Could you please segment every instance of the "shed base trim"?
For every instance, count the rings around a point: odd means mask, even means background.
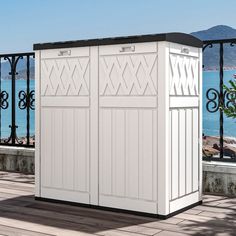
[[[151,217],[161,219],[167,219],[185,211],[194,207],[202,204],[202,201],[199,201],[195,203],[181,209],[177,211],[171,213],[167,215],[162,215],[150,213],[141,212],[128,210],[101,206],[88,204],[71,202],[67,201],[54,199],[39,197],[35,197],[35,200],[48,202],[55,203],[64,204],[74,206],[90,208],[100,210],[110,211],[114,212],[123,213],[134,215],[149,217]]]

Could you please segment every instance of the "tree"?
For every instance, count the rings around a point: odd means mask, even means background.
[[[226,116],[231,118],[236,119],[236,77],[235,75],[234,80],[229,81],[230,86],[229,87],[225,85],[224,84],[224,88],[226,92],[228,95],[227,97],[229,101],[227,102],[225,108],[224,106],[223,110],[226,115]]]

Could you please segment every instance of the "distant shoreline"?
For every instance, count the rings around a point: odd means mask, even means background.
[[[1,78],[1,81],[10,81],[13,79],[11,78]],[[27,78],[15,78],[15,80],[23,80],[21,81],[26,80],[27,80]],[[36,80],[34,78],[30,78],[30,80]]]
[[[219,68],[217,67],[207,67],[209,68],[204,68],[203,71],[206,72],[214,72],[219,71]],[[234,67],[226,67],[222,68],[224,69],[224,71],[236,70],[236,66],[232,66]]]

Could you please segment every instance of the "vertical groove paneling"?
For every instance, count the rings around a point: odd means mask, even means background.
[[[152,169],[152,190],[153,188],[152,199],[153,201],[157,201],[157,132],[158,134],[157,125],[157,111],[155,110],[153,110],[152,115],[152,126],[153,124],[152,131],[153,131],[152,134]]]
[[[67,108],[63,109],[63,159],[63,184],[64,184],[63,188],[66,189],[73,190],[74,184],[74,150],[73,143],[70,139],[74,137],[74,130],[73,126],[74,122],[74,113],[72,109],[65,109]]]
[[[185,165],[186,161],[185,154],[185,145],[186,139],[185,134],[186,136],[185,128],[186,124],[185,117],[185,111],[184,109],[180,109],[179,112],[179,196],[181,196],[185,195],[185,191],[186,187],[185,185],[186,181],[186,169]]]
[[[89,202],[91,204],[98,205],[99,203],[99,145],[99,95],[98,97],[99,91],[98,92],[99,82],[99,66],[98,59],[99,47],[95,46],[89,48],[90,52],[90,62],[89,60],[90,66],[89,70],[90,78],[89,76],[90,86],[90,106],[88,110],[87,117],[87,129],[90,131],[87,134],[87,141],[88,145],[87,148],[87,152],[89,156],[89,160],[87,164],[87,188],[90,194],[89,197],[90,197]]]
[[[172,110],[170,110],[169,113],[169,164],[168,168],[169,174],[169,187],[168,185],[169,191],[169,200],[173,199],[172,198],[172,174],[173,176],[172,169],[172,164],[173,166],[172,159],[172,128],[173,130],[172,125]]]
[[[113,174],[112,172],[113,177],[112,180],[113,190],[112,194],[116,196],[120,196],[124,197],[125,195],[125,118],[125,114],[124,110],[114,110],[113,123],[113,146]]]
[[[52,121],[51,110],[46,108],[42,110],[42,118],[41,129],[41,133],[42,151],[41,149],[42,155],[41,153],[42,159],[42,166],[44,167],[42,170],[42,185],[45,186],[51,186],[51,170],[52,162],[51,158],[52,150],[51,151],[52,143],[52,134],[51,130],[52,126],[51,127]]]
[[[144,179],[145,171],[143,157],[145,154],[144,155],[145,144],[143,143],[144,141],[144,129],[143,125],[144,119],[144,111],[138,110],[138,148],[138,198],[142,198],[145,199],[143,192],[144,192]]]
[[[89,155],[88,148],[89,144],[88,135],[89,130],[88,123],[88,109],[62,108],[44,108],[42,111],[42,131],[41,135],[42,143],[42,165],[44,166],[43,184],[44,187],[55,189],[68,190],[86,192],[90,189],[88,189]]]
[[[172,143],[171,141],[172,149],[172,199],[174,199],[178,197],[179,195],[179,113],[178,115],[179,111],[177,110],[172,110]]]
[[[51,161],[51,173],[50,171],[51,179],[51,185],[53,186],[55,184],[54,181],[54,173],[55,175],[54,171],[55,155],[55,137],[54,139],[55,135],[55,113],[51,111],[51,157],[50,155]]]
[[[193,121],[192,119],[193,125],[193,129],[192,133],[193,141],[193,161],[192,159],[193,165],[193,175],[193,191],[199,190],[198,189],[198,176],[199,162],[198,157],[199,159],[198,150],[199,152],[198,145],[198,109],[193,109],[192,113],[193,117]]]
[[[101,121],[100,137],[100,168],[101,168],[99,172],[101,181],[100,191],[103,195],[104,194],[110,195],[112,193],[111,190],[111,180],[112,176],[111,169],[111,160],[112,148],[111,150],[112,144],[111,145],[112,136],[111,138],[112,133],[111,118],[112,118],[111,111],[112,110],[104,109],[100,112],[101,116],[100,123]]]
[[[126,178],[127,180],[127,175],[126,171],[127,167],[127,156],[126,152],[127,146],[127,136],[126,138],[127,130],[127,118],[126,120],[127,114],[127,110],[124,110],[124,173],[123,171],[124,175],[124,195],[127,196],[127,192],[126,191],[127,187]]]
[[[88,119],[87,110],[81,110],[75,110],[74,119],[74,143],[75,141],[74,150],[74,156],[75,154],[74,163],[74,189],[80,191],[88,191],[87,181],[88,165],[89,159],[88,152],[87,147],[88,149],[87,137],[89,132],[88,131],[88,125],[87,127]]]
[[[113,187],[114,187],[112,183],[113,183],[113,177],[114,169],[113,171],[114,155],[115,155],[114,150],[113,144],[115,143],[113,142],[114,136],[114,130],[113,132],[114,128],[114,116],[115,110],[113,109],[111,109],[111,132],[110,136],[111,140],[110,142],[111,146],[111,155],[110,153],[111,162],[110,166],[111,170],[110,178],[111,178],[110,182],[111,194],[113,193]]]
[[[86,184],[85,182],[86,188],[86,193],[87,191],[90,195],[91,198],[92,192],[91,194],[92,188],[90,184],[91,176],[90,178],[91,168],[91,153],[90,149],[91,145],[90,138],[90,132],[91,128],[90,123],[90,109],[86,109],[85,117],[86,125],[86,129],[85,133],[86,139],[86,154],[84,158],[85,159],[86,179]],[[96,138],[98,142],[98,137],[96,137]],[[98,165],[97,168],[98,170]],[[98,156],[98,153],[97,154]],[[98,179],[98,176],[97,177]]]
[[[186,109],[186,194],[192,192],[192,110],[190,109]]]
[[[153,129],[152,110],[140,110],[139,113],[139,131],[140,129],[139,138],[139,191],[139,198],[148,200],[152,200],[152,195],[153,187],[152,189],[153,175],[152,170],[153,164],[153,146],[152,148],[153,142]]]
[[[138,119],[138,110],[127,110],[126,117],[126,144],[127,142],[126,151],[126,195],[129,197],[134,198],[138,198],[139,188],[139,182],[138,184],[139,176],[139,156],[138,149],[139,151],[139,146]]]
[[[171,161],[170,168],[170,175],[169,175],[171,179],[170,183],[171,199],[175,199],[195,191],[198,190],[198,172],[199,168],[198,137],[198,108],[189,108],[185,109],[181,108],[171,109],[170,112],[170,148],[170,157]]]
[[[156,200],[157,196],[157,178],[156,180],[157,172],[157,129],[157,112],[149,109],[120,109],[110,108],[108,109],[101,109],[100,114],[100,185],[100,194],[105,195],[117,196],[119,197],[140,199],[149,201]]]
[[[63,125],[62,120],[62,110],[60,109],[55,109],[53,113],[54,113],[53,120],[53,125],[52,123],[54,140],[52,147],[53,147],[53,153],[52,157],[53,162],[52,175],[53,173],[52,180],[52,185],[56,187],[57,188],[62,188],[62,176],[61,172],[63,164],[62,161],[63,161],[62,150],[62,144],[63,146],[62,137],[63,139],[62,130]]]

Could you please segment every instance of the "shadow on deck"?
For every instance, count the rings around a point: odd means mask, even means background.
[[[4,172],[0,172],[0,235],[25,235],[30,236],[39,235],[60,235],[67,236],[92,234],[101,235],[112,235],[116,236],[127,235],[131,236],[146,235],[166,235],[170,236],[191,235],[236,235],[236,199],[217,196],[204,195],[204,204],[191,209],[166,220],[160,220],[153,218],[137,216],[129,214],[117,213],[80,207],[60,204],[35,201],[33,193],[34,189],[34,176]]]

